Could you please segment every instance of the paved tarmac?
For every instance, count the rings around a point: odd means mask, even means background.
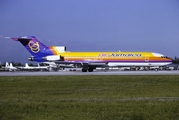
[[[76,75],[179,75],[179,70],[175,70],[173,71],[99,71],[89,72],[73,71],[66,71],[50,72],[24,72],[20,71],[12,72],[0,72],[0,76],[60,76],[65,75],[63,76]]]

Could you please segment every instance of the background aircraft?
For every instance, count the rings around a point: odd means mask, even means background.
[[[10,66],[8,62],[6,62],[5,65],[5,70],[8,71],[17,71],[18,69],[11,64],[13,63],[10,63]]]
[[[87,71],[91,72],[98,67],[112,67],[116,66],[131,67],[139,67],[164,66],[172,63],[172,59],[162,54],[150,52],[72,52],[66,51],[66,47],[64,46],[50,46],[48,47],[39,41],[33,36],[24,36],[26,37],[12,38],[13,40],[21,42],[22,45],[30,52],[32,56],[28,58],[29,60],[39,62],[53,62],[57,64],[80,64],[82,67],[82,72],[87,72]]]
[[[49,66],[40,66],[39,63],[37,67],[27,65],[29,64],[27,63],[25,63],[25,67],[18,67],[19,69],[24,70],[49,70]]]
[[[49,70],[50,66],[40,66],[39,62],[37,65],[37,69],[44,70]]]

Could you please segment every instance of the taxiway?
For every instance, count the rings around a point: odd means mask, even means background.
[[[64,75],[62,76],[75,75],[179,75],[179,71],[177,70],[173,70],[175,71],[99,71],[89,72],[73,71],[66,71],[50,72],[18,72],[20,71],[12,72],[0,72],[0,76],[60,76]]]

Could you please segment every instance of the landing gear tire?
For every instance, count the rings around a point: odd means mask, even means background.
[[[82,68],[82,72],[87,72],[87,69]]]
[[[88,71],[89,72],[93,72],[93,68],[89,68]]]

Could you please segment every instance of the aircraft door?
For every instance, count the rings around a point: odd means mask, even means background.
[[[149,62],[149,55],[145,55],[145,62]]]
[[[65,61],[68,61],[68,55],[65,56]]]

